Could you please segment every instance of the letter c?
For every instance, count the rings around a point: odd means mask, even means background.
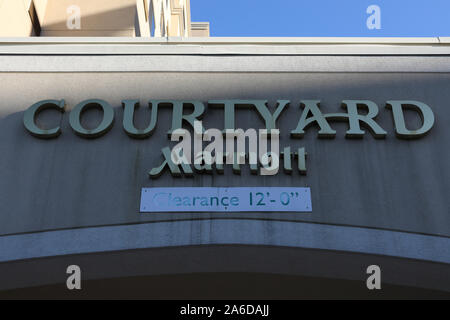
[[[25,127],[33,136],[44,139],[56,138],[61,134],[61,130],[59,126],[55,127],[51,129],[42,129],[37,126],[35,121],[38,114],[42,111],[46,109],[56,109],[63,113],[65,108],[65,100],[44,100],[34,104],[29,108],[25,111],[23,121]]]
[[[227,198],[226,196],[221,199],[221,204],[226,207],[229,206],[229,201],[228,203],[224,203],[224,200],[228,200],[228,196]]]

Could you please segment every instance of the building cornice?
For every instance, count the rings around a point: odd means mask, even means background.
[[[161,38],[96,37],[31,37],[27,38],[0,38],[0,55],[93,55],[97,54],[108,55],[259,55],[450,55],[450,37],[406,38],[300,38],[279,37],[275,38],[221,37],[198,38],[194,37],[188,38],[175,37]]]

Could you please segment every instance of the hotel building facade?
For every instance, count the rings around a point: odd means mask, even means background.
[[[0,0],[0,297],[87,297],[194,298],[449,297],[450,285],[450,38],[209,38],[209,22],[191,22],[189,0]],[[182,127],[193,133],[193,120],[201,120],[205,129],[278,129],[281,155],[277,173],[265,175],[250,165],[186,166],[172,164],[164,151],[173,145],[173,130]],[[81,269],[82,290],[67,290],[68,267],[75,265]],[[370,266],[378,266],[381,274],[381,290],[367,288]],[[203,205],[204,197],[222,200],[220,208]],[[156,191],[166,190],[164,200],[156,204]]]

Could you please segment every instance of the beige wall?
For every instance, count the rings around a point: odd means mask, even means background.
[[[106,36],[131,37],[135,36],[150,37],[150,29],[148,13],[148,0],[0,0],[0,36],[23,37],[31,36],[36,34],[42,36]],[[209,23],[191,23],[190,16],[190,0],[170,0],[171,7],[169,29],[166,35],[176,37],[194,36],[209,37]],[[76,5],[80,10],[79,21],[79,27],[69,27],[75,18],[73,12],[69,8]],[[29,9],[33,2],[38,21],[34,21],[37,30],[33,30],[33,24],[30,17]]]
[[[187,11],[180,4],[180,0],[171,0],[171,22],[169,32],[169,36],[184,36],[185,34],[189,35],[190,27],[190,16],[188,16]],[[190,0],[187,0],[186,4],[188,10],[190,5]],[[184,24],[185,19],[187,22],[185,26],[185,22]]]
[[[33,34],[33,30],[31,21],[26,4],[29,0],[25,2],[21,0],[0,0],[0,36],[7,37],[14,37],[29,36]]]
[[[170,0],[170,20],[169,25],[167,29],[167,35],[174,37],[184,37],[190,35],[190,29],[191,25],[190,20],[190,0]],[[150,0],[136,0],[139,18],[139,23],[141,36],[147,37],[150,36],[150,29],[151,17],[148,17],[148,13],[150,8],[151,2]],[[161,29],[164,30],[163,22],[164,20],[161,16]],[[163,30],[163,35],[160,36],[166,36],[166,34]],[[146,15],[146,11],[147,13],[147,18]]]
[[[37,15],[41,24],[44,21],[46,9],[48,1],[49,0],[33,0]]]
[[[209,37],[210,35],[209,22],[192,22],[191,25],[190,36],[193,37]]]

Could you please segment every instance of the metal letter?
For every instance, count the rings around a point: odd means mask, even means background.
[[[153,168],[149,173],[150,178],[154,179],[159,177],[163,173],[165,168],[168,167],[172,176],[177,177],[181,176],[182,173],[179,166],[172,161],[172,155],[171,151],[169,147],[166,147],[161,150],[163,155],[164,159],[163,163],[158,167]],[[186,176],[192,176],[193,172],[189,164],[182,162],[181,167],[184,172]]]
[[[315,122],[319,125],[320,129],[318,133],[318,138],[335,138],[336,131],[331,128],[327,121],[325,117],[322,113],[319,108],[320,100],[305,100],[301,102],[301,107],[304,109],[296,129],[291,132],[291,136],[297,138],[302,138],[305,133],[304,129],[305,129]],[[307,117],[310,112],[312,113],[312,116],[308,118]]]
[[[194,122],[201,118],[205,110],[205,107],[203,103],[199,101],[162,101],[161,99],[160,103],[167,103],[172,104],[173,108],[172,121],[172,127],[169,132],[169,136],[177,129],[182,128],[182,124],[183,120],[187,121],[194,129]],[[195,108],[192,113],[188,115],[183,115],[184,107],[187,105],[191,105]],[[204,131],[203,127],[201,131]]]
[[[379,110],[377,105],[373,102],[368,100],[344,100],[342,103],[342,108],[347,109],[349,125],[349,129],[346,133],[346,138],[362,138],[366,132],[360,129],[360,123],[369,129],[374,137],[378,139],[386,137],[387,132],[380,127],[373,119],[377,116]],[[366,115],[360,115],[357,108],[364,107],[369,111]]]
[[[250,107],[254,106],[260,115],[263,119],[265,123],[265,128],[270,131],[272,129],[276,129],[276,122],[279,117],[285,108],[289,105],[290,101],[288,100],[277,100],[276,110],[272,115],[268,108],[267,100],[212,100],[207,103],[214,106],[224,106],[224,117],[225,121],[224,126],[224,130],[230,129],[233,130],[235,129],[235,107]]]
[[[415,101],[387,101],[386,108],[391,109],[393,114],[395,127],[396,131],[396,137],[403,139],[416,139],[422,137],[428,133],[432,129],[435,120],[433,112],[429,106],[421,102]],[[408,130],[406,127],[403,111],[403,108],[413,110],[418,112],[422,120],[422,127],[418,129],[414,130]]]
[[[45,139],[56,138],[61,134],[61,130],[59,126],[55,127],[51,129],[42,129],[37,126],[35,120],[38,114],[42,111],[46,109],[54,109],[58,110],[62,113],[64,113],[65,105],[65,100],[43,100],[33,105],[25,111],[23,121],[25,127],[32,135],[36,137]]]
[[[154,131],[156,127],[158,112],[158,103],[155,104],[150,101],[149,104],[149,108],[151,108],[151,116],[150,123],[148,127],[144,129],[137,129],[134,125],[134,113],[137,108],[139,108],[139,100],[125,100],[121,102],[124,109],[123,122],[123,128],[128,135],[133,138],[143,139],[149,137]]]
[[[114,119],[114,111],[110,105],[106,101],[97,99],[90,99],[92,100],[87,100],[80,103],[71,111],[69,119],[70,124],[75,133],[80,136],[84,138],[94,138],[99,137],[105,134],[112,128]],[[80,121],[82,112],[90,108],[100,106],[103,111],[103,117],[102,121],[98,127],[94,129],[86,129],[82,126]]]

